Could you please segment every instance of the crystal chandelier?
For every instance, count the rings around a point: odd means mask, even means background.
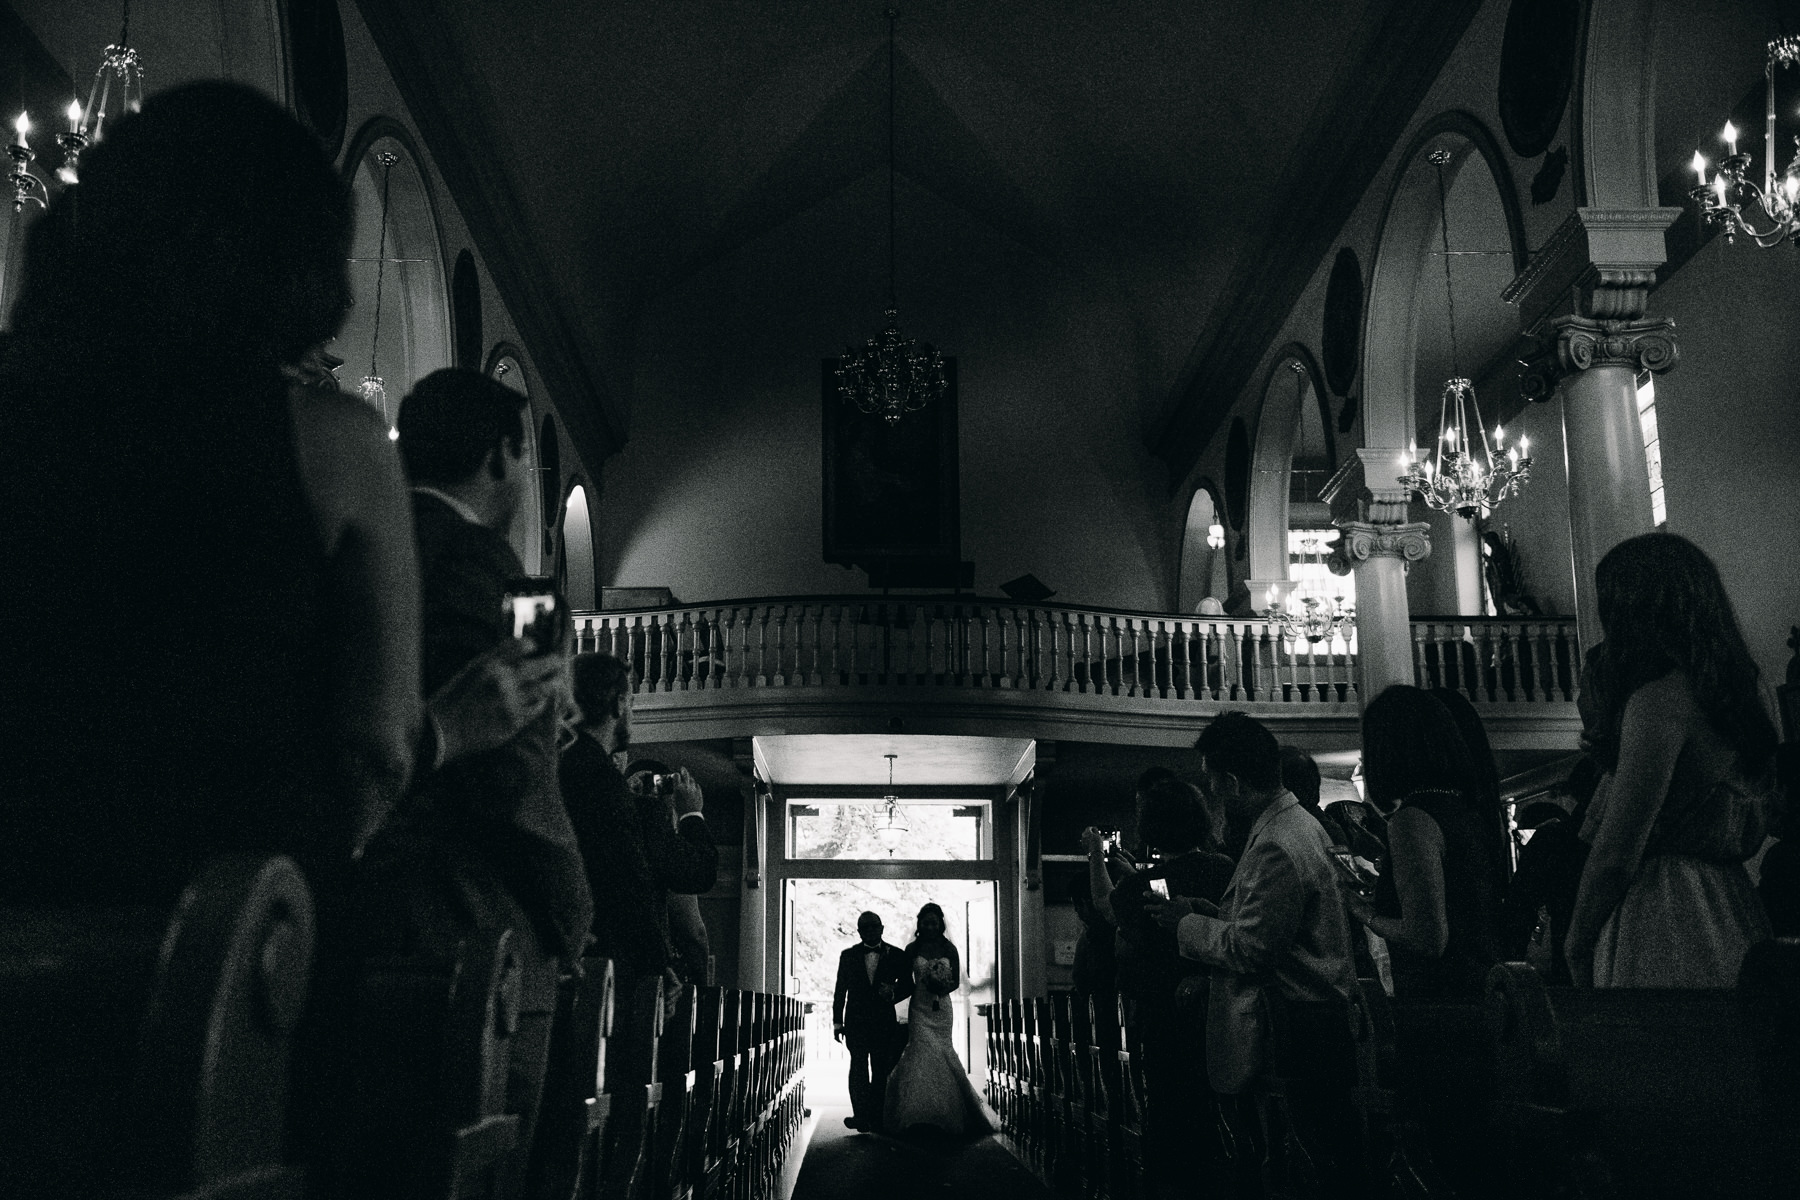
[[[1429,156],[1437,172],[1453,375],[1441,393],[1439,432],[1432,449],[1422,457],[1415,446],[1406,452],[1398,482],[1421,497],[1428,506],[1472,520],[1484,516],[1508,496],[1517,494],[1530,475],[1529,439],[1522,436],[1516,446],[1504,448],[1504,429],[1496,425],[1491,440],[1483,426],[1472,380],[1462,375],[1456,333],[1448,238],[1447,193],[1443,169],[1452,156],[1441,148]]]
[[[117,44],[108,45],[94,77],[85,111],[77,100],[72,100],[67,113],[70,124],[69,132],[57,135],[56,139],[65,154],[57,175],[64,183],[72,185],[79,183],[78,166],[82,152],[102,137],[104,124],[116,92],[118,116],[138,112],[143,102],[143,73],[138,53],[129,43],[130,2],[124,0],[121,30]]]
[[[1225,539],[1223,526],[1219,523],[1213,523],[1208,526],[1206,543],[1209,548],[1215,551],[1224,547]]]
[[[12,197],[12,207],[15,214],[21,213],[28,202],[42,207],[46,207],[47,193],[43,183],[31,172],[30,167],[36,156],[26,141],[32,125],[26,112],[21,111],[14,123],[15,140],[7,146],[7,154],[12,164],[8,179]]]
[[[876,831],[878,838],[887,849],[890,858],[909,832],[909,825],[898,796],[894,792],[894,766],[897,755],[889,752],[885,757],[888,763],[889,775],[889,794],[883,797],[885,808],[885,822]]]
[[[860,351],[849,347],[840,357],[836,373],[840,396],[866,414],[879,415],[890,426],[897,424],[906,413],[919,411],[944,394],[947,384],[942,354],[930,345],[903,338],[899,332],[894,288],[895,240],[895,23],[900,13],[891,6],[884,12],[889,22],[888,71],[888,179],[889,285],[884,330],[878,338],[870,338]]]
[[[1697,185],[1690,193],[1707,228],[1722,230],[1728,244],[1735,244],[1736,236],[1742,233],[1763,248],[1771,248],[1787,241],[1800,247],[1800,134],[1793,137],[1797,152],[1778,177],[1775,73],[1779,66],[1800,70],[1800,36],[1785,36],[1769,42],[1765,71],[1767,83],[1763,181],[1761,187],[1746,178],[1752,156],[1738,151],[1739,130],[1728,120],[1720,136],[1729,151],[1709,181],[1707,159],[1697,150],[1691,165],[1697,176]],[[1761,229],[1754,222],[1757,207],[1772,223]],[[1746,219],[1747,207],[1753,215]]]
[[[1326,596],[1316,590],[1316,580],[1302,580],[1299,586],[1308,590],[1296,590],[1283,598],[1278,588],[1270,587],[1266,608],[1259,615],[1280,627],[1282,639],[1292,642],[1304,640],[1315,645],[1342,635],[1347,639],[1355,620],[1353,605],[1347,604],[1340,588],[1336,595]],[[1323,561],[1323,547],[1316,536],[1305,541],[1304,551]]]
[[[391,170],[399,162],[398,155],[389,149],[377,154],[377,161],[383,169],[376,289],[369,371],[359,382],[359,392],[363,400],[381,412],[391,440],[398,440],[398,431],[389,412],[384,380],[378,372],[377,358],[381,325],[383,283],[385,274]]]

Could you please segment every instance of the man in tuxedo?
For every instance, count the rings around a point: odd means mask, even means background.
[[[833,1036],[846,1043],[852,1057],[848,1083],[854,1115],[844,1120],[850,1128],[873,1132],[881,1128],[886,1083],[902,1048],[903,1034],[895,1019],[894,1005],[910,993],[910,975],[904,951],[882,941],[883,925],[877,913],[863,912],[857,922],[861,941],[840,954],[833,1001]]]

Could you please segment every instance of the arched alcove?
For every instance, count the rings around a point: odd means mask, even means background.
[[[353,189],[357,216],[349,273],[354,304],[332,349],[346,361],[338,376],[346,390],[354,392],[371,369],[383,379],[387,397],[387,417],[391,424],[406,391],[428,372],[450,366],[453,360],[448,292],[435,206],[409,134],[395,122],[379,117],[364,127],[353,143],[345,168]],[[381,221],[384,187],[388,198],[385,245]],[[381,156],[391,153],[396,158],[391,169],[382,165]]]
[[[572,608],[579,611],[596,609],[598,601],[594,546],[590,511],[586,488],[577,482],[571,489],[563,505],[561,540],[563,551],[562,577],[564,594]]]
[[[543,469],[540,458],[536,425],[530,406],[531,393],[525,371],[515,348],[502,342],[488,356],[485,373],[526,399],[523,454],[529,473],[529,484],[506,535],[529,575],[544,574],[543,493],[540,483]]]
[[[1492,431],[1498,413],[1517,405],[1516,374],[1509,351],[1518,332],[1517,311],[1501,299],[1502,291],[1528,261],[1512,174],[1494,137],[1475,117],[1453,110],[1429,120],[1415,136],[1392,183],[1377,240],[1364,341],[1364,424],[1366,445],[1377,448],[1425,447],[1438,436],[1440,403],[1445,382],[1456,373],[1474,380],[1485,427]],[[1475,614],[1484,611],[1478,534],[1469,522],[1414,504],[1413,518],[1431,524],[1432,557],[1408,571],[1410,609],[1423,614]],[[1449,215],[1449,255],[1444,254],[1444,213]],[[1440,150],[1450,157],[1440,168],[1430,160]],[[1546,422],[1536,441],[1543,446],[1552,431]]]
[[[1314,358],[1303,345],[1285,346],[1265,378],[1254,451],[1248,503],[1249,578],[1267,581],[1288,579],[1288,532],[1298,514],[1299,527],[1324,529],[1330,525],[1329,514],[1318,493],[1336,468],[1336,454],[1331,436],[1329,402]]]
[[[1228,546],[1222,542],[1216,549],[1209,542],[1209,537],[1224,538],[1226,518],[1223,505],[1211,481],[1202,481],[1195,491],[1190,503],[1184,529],[1178,577],[1177,610],[1183,613],[1196,613],[1203,599],[1213,598],[1223,605],[1230,595]]]
[[[293,111],[298,119],[319,139],[329,157],[335,159],[344,142],[349,105],[348,71],[342,23],[336,0],[284,0],[280,7],[283,14]]]

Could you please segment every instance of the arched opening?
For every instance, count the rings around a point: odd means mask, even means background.
[[[535,421],[529,406],[530,392],[523,366],[510,346],[502,344],[490,355],[487,374],[526,399],[527,409],[524,415],[524,458],[529,474],[525,493],[507,533],[508,539],[529,575],[544,574],[544,550],[542,488],[538,485],[542,470]]]
[[[1302,346],[1289,345],[1266,377],[1259,420],[1249,498],[1250,577],[1259,581],[1289,580],[1289,530],[1331,530],[1330,514],[1319,493],[1336,468],[1335,447],[1329,432],[1329,403],[1311,355]],[[1252,602],[1260,605],[1263,599],[1253,596]]]
[[[563,551],[564,594],[572,608],[579,611],[597,609],[597,589],[594,548],[588,500],[584,486],[578,483],[572,487],[564,505],[561,540]]]
[[[1509,170],[1495,140],[1482,124],[1464,113],[1450,111],[1425,124],[1410,147],[1388,197],[1372,276],[1364,356],[1364,418],[1367,444],[1374,449],[1425,447],[1440,435],[1440,404],[1446,380],[1458,374],[1473,381],[1486,430],[1521,408],[1512,346],[1518,334],[1518,314],[1500,296],[1526,262],[1522,225]],[[1408,572],[1409,610],[1426,615],[1482,615],[1488,612],[1480,551],[1482,530],[1465,519],[1414,504],[1411,519],[1429,523],[1433,554]],[[1554,429],[1554,417],[1521,413],[1508,427],[1511,438],[1527,432],[1542,447]],[[1441,200],[1439,167],[1430,157],[1444,151]],[[1518,500],[1505,515],[1520,511]]]
[[[452,338],[447,285],[433,203],[408,137],[396,123],[378,118],[360,134],[347,162],[356,205],[357,225],[351,251],[349,275],[354,303],[333,348],[345,360],[339,379],[347,391],[356,391],[365,375],[380,376],[385,392],[384,414],[391,427],[403,395],[424,375],[452,364]],[[385,188],[387,217],[384,240],[381,218]],[[385,154],[395,155],[391,169],[381,162]]]
[[[1211,599],[1222,605],[1229,596],[1229,556],[1227,552],[1224,511],[1210,483],[1202,483],[1195,491],[1188,511],[1181,552],[1177,601],[1178,611],[1189,614],[1199,611],[1204,600]]]

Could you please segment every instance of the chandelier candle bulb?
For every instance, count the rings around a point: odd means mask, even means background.
[[[1706,183],[1706,177],[1707,161],[1697,149],[1691,166],[1698,178],[1698,185],[1704,187]]]
[[[1734,124],[1728,121],[1722,132],[1722,138],[1728,145],[1730,155],[1735,157],[1738,153],[1737,144],[1739,133]]]
[[[15,144],[21,147],[28,147],[27,137],[31,127],[28,115],[25,111],[21,111],[14,123],[16,134],[16,140]]]
[[[79,133],[81,126],[83,113],[79,100],[72,100],[67,112],[71,133]]]

